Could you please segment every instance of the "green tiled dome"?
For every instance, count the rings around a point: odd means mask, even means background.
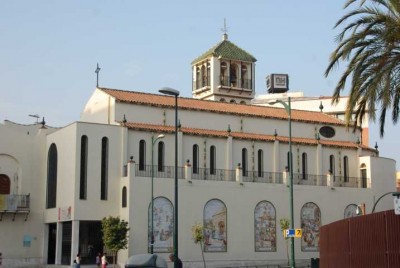
[[[257,62],[256,58],[249,53],[242,49],[237,46],[231,42],[227,40],[223,40],[194,60],[193,59],[192,64],[194,64],[212,55],[213,56],[219,57],[226,59],[242,61],[251,62]]]

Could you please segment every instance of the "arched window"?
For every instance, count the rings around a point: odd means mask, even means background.
[[[291,166],[293,169],[293,152],[290,156],[290,152],[291,151],[287,152],[287,170],[290,171]]]
[[[207,84],[206,70],[204,65],[202,65],[201,70],[201,77],[202,75],[201,79],[202,79],[201,87],[205,87]]]
[[[127,188],[124,186],[122,190],[122,206],[123,208],[127,207]]]
[[[87,197],[87,176],[88,146],[88,137],[84,134],[81,138],[81,151],[80,158],[81,156],[80,163],[80,199],[86,199]]]
[[[210,86],[211,74],[211,68],[209,60],[207,63],[207,86]]]
[[[347,218],[356,217],[357,215],[356,211],[357,209],[357,205],[355,204],[350,204],[345,208],[344,212],[344,216],[345,220]]]
[[[246,102],[244,101],[240,101],[240,104],[246,104]]]
[[[0,194],[4,195],[8,195],[10,194],[11,184],[10,180],[8,176],[4,174],[0,174]]]
[[[247,71],[247,66],[243,64],[241,66],[241,87],[244,88],[248,88],[248,84]]]
[[[192,171],[194,174],[198,174],[199,172],[199,148],[197,144],[193,145],[193,158],[192,156],[193,162],[193,167]]]
[[[175,223],[174,218],[174,208],[170,200],[164,197],[158,197],[153,200],[153,212],[151,202],[150,202],[148,210],[148,250],[150,253],[150,248],[152,233],[154,238],[154,244],[153,248],[155,253],[157,252],[162,253],[168,253],[173,251],[173,247],[170,245],[173,245],[174,231],[173,227]]]
[[[301,212],[301,226],[303,230],[303,236],[301,240],[301,247],[302,251],[310,251],[314,252],[319,250],[319,231],[321,224],[321,212],[319,208],[316,204],[312,202],[308,202],[302,207]]]
[[[236,102],[233,98],[232,100],[231,98],[230,103],[236,103]]]
[[[216,173],[216,148],[215,146],[211,146],[210,149],[210,173],[211,175],[215,175]]]
[[[242,150],[242,175],[246,177],[248,176],[248,161],[247,150],[248,149],[244,148]]]
[[[164,142],[160,141],[158,144],[158,171],[163,172],[164,170],[165,162],[164,164],[165,154],[165,149]]]
[[[109,149],[108,140],[107,136],[102,138],[101,151],[101,200],[107,200],[108,196],[108,155]]]
[[[349,182],[349,173],[348,158],[349,157],[345,156],[343,158],[343,170],[344,178],[344,182]]]
[[[146,160],[146,142],[144,140],[140,140],[139,145],[139,170],[145,170]]]
[[[229,86],[227,74],[227,63],[225,62],[221,62],[220,71],[220,85],[225,86]]]
[[[308,166],[307,155],[306,153],[302,153],[302,179],[304,180],[308,179]]]
[[[334,177],[334,182],[335,180],[335,159],[334,155],[330,155],[329,162],[330,171],[331,173]]]
[[[226,102],[226,101],[223,97],[222,99],[221,97],[220,102]]]
[[[257,159],[258,163],[257,161],[258,167],[258,177],[263,177],[264,168],[263,165],[264,160],[263,159],[263,150],[259,149],[257,153]]]
[[[237,79],[238,75],[237,70],[237,65],[235,64],[231,64],[230,67],[230,85],[233,87],[237,87],[237,81],[238,83]]]
[[[204,252],[226,252],[227,250],[227,209],[225,204],[221,200],[217,199],[213,199],[208,201],[204,207],[203,216],[204,236]]]
[[[56,144],[52,143],[49,149],[48,154],[47,180],[47,191],[46,208],[55,208],[56,206],[57,192],[57,176],[58,156]]]
[[[196,89],[197,89],[201,87],[201,71],[200,67],[197,67],[196,70]]]
[[[277,250],[276,243],[277,239],[276,220],[276,212],[275,208],[273,204],[267,201],[260,201],[256,206],[254,212],[254,220],[255,250],[257,252],[276,252]]]
[[[367,171],[365,163],[364,165],[363,163],[360,167],[361,183],[361,187],[363,188],[367,188]]]

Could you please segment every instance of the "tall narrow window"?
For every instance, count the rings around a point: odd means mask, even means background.
[[[334,177],[335,175],[335,159],[334,155],[330,155],[329,161],[330,165],[329,164],[330,168],[330,172]],[[334,179],[335,181],[335,176]]]
[[[55,208],[56,206],[57,192],[57,173],[58,157],[57,148],[55,144],[53,143],[50,147],[48,153],[48,157],[47,178],[47,191],[46,204],[46,208]]]
[[[215,175],[216,173],[216,150],[215,146],[211,146],[210,149],[210,173],[211,175]]]
[[[122,190],[122,206],[123,208],[127,207],[127,188],[124,186]]]
[[[248,149],[244,148],[242,150],[242,175],[246,177],[247,177],[248,173],[248,163],[247,150]]]
[[[88,146],[88,137],[84,134],[81,138],[81,151],[80,158],[81,156],[80,163],[80,199],[86,199],[87,197],[87,176]]]
[[[348,167],[349,169],[348,164],[348,157],[346,156],[344,156],[343,161],[343,170],[344,178],[344,182],[349,182],[349,172]]]
[[[145,170],[146,160],[146,142],[144,140],[140,140],[139,147],[139,170]]]
[[[103,136],[102,140],[101,151],[101,200],[107,200],[108,196],[108,138]]]
[[[367,188],[367,172],[366,165],[364,164],[362,164],[360,168],[361,182],[361,187],[363,188]]]
[[[308,166],[307,155],[306,153],[302,153],[302,179],[304,180],[308,179]]]
[[[291,166],[293,169],[293,153],[291,156],[289,151],[288,153],[287,151],[287,170],[290,171]]]
[[[159,142],[158,145],[158,171],[162,172],[163,170],[164,172],[164,165],[165,167],[164,158],[165,152],[164,147],[165,149],[164,142]]]
[[[194,174],[198,174],[199,172],[199,148],[197,144],[193,145],[193,172]]]
[[[257,154],[258,158],[258,177],[263,177],[263,170],[264,172],[263,163],[263,151],[260,149]]]

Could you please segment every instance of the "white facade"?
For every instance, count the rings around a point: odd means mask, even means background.
[[[128,250],[121,251],[118,262],[122,265],[129,255],[148,252],[148,210],[151,199],[151,180],[148,172],[139,172],[140,152],[139,145],[141,140],[146,142],[145,165],[151,165],[151,137],[164,133],[165,157],[164,162],[167,169],[174,166],[174,108],[164,105],[147,105],[121,102],[103,89],[96,89],[82,113],[82,122],[76,122],[60,129],[40,129],[41,125],[21,126],[7,122],[1,126],[2,143],[0,163],[2,172],[12,179],[17,169],[19,186],[12,185],[13,194],[30,194],[30,212],[26,221],[18,215],[12,222],[12,213],[3,213],[0,236],[3,242],[12,233],[20,234],[19,239],[12,239],[11,246],[1,248],[4,265],[43,263],[48,261],[49,223],[57,226],[55,257],[55,264],[63,264],[63,225],[70,223],[72,227],[70,255],[71,259],[79,251],[87,254],[88,243],[79,240],[79,223],[85,221],[99,221],[106,216],[119,216],[128,221],[131,228]],[[196,223],[203,223],[204,208],[208,201],[218,199],[226,206],[226,227],[227,241],[226,252],[205,252],[205,258],[210,266],[219,264],[234,265],[241,263],[283,263],[286,257],[286,246],[279,227],[279,219],[289,216],[289,191],[285,183],[288,175],[285,171],[289,147],[287,142],[288,128],[287,120],[236,115],[219,112],[191,110],[181,108],[178,113],[182,126],[178,134],[178,165],[185,175],[179,177],[179,255],[185,265],[202,266],[200,247],[192,242],[190,227]],[[335,125],[337,147],[323,143],[332,141],[323,137],[315,144],[315,130],[324,124],[293,120],[293,129],[294,215],[294,226],[300,228],[301,210],[306,203],[313,202],[320,209],[322,225],[342,219],[347,205],[366,203],[367,211],[371,209],[376,199],[385,192],[394,190],[395,164],[393,160],[377,157],[375,150],[357,145],[355,141],[358,133],[347,132],[343,124]],[[260,201],[269,201],[274,206],[276,213],[276,252],[255,252],[255,208]],[[53,143],[57,149],[57,173],[56,204],[54,208],[46,209],[46,195],[48,152]],[[174,175],[157,172],[154,181],[154,197],[166,197],[173,205],[174,195]],[[199,153],[198,168],[210,170],[210,147],[215,145],[217,177],[210,176],[205,180],[192,172],[193,166],[187,166],[186,160],[193,164],[193,144],[198,144]],[[108,138],[108,154],[107,199],[102,201],[100,188],[102,144],[103,137]],[[81,136],[86,136],[88,141],[87,160],[86,199],[80,199],[81,161]],[[318,252],[301,251],[301,239],[295,239],[296,259],[300,262],[318,256]],[[242,158],[243,148],[247,150],[247,168],[251,175],[243,176],[238,164],[244,165]],[[343,181],[343,156],[348,156],[348,174],[350,181],[348,185]],[[307,170],[308,180],[302,180],[302,153],[307,153]],[[329,169],[331,155],[335,156],[335,181],[326,175]],[[258,178],[258,150],[263,150],[263,176]],[[366,168],[366,188],[362,188],[360,177],[360,167]],[[392,203],[382,200],[376,210],[392,209]],[[23,247],[22,242],[24,234],[32,237],[31,247]],[[127,188],[127,207],[121,205],[123,187]],[[155,145],[155,166],[158,160],[158,141]],[[263,139],[274,135],[275,129],[277,133],[276,140]],[[149,94],[151,98],[171,98]],[[262,136],[246,138],[248,133]],[[117,123],[125,116],[127,123]],[[169,252],[159,254],[167,259]],[[14,160],[13,169],[7,168]],[[220,170],[232,170],[222,174]],[[70,208],[71,214],[64,215]],[[232,131],[227,134],[228,125]],[[132,155],[134,163],[129,161]],[[185,99],[178,100],[184,104]]]
[[[203,267],[200,246],[192,242],[191,229],[196,222],[205,226],[205,257],[208,267],[273,264],[286,264],[286,243],[279,225],[279,219],[289,218],[289,139],[292,145],[293,194],[294,228],[303,228],[303,237],[295,239],[296,263],[309,263],[310,258],[318,257],[318,227],[354,214],[356,205],[365,203],[368,214],[379,196],[395,190],[395,160],[379,157],[378,151],[358,142],[360,130],[348,131],[344,122],[324,113],[292,110],[290,137],[287,111],[283,109],[234,103],[230,101],[249,103],[254,94],[254,58],[241,50],[236,50],[247,62],[235,61],[236,53],[221,58],[208,55],[193,63],[194,99],[178,98],[179,127],[177,135],[179,204],[178,209],[179,256],[186,267]],[[173,248],[173,211],[174,207],[175,121],[174,97],[102,88],[96,88],[84,108],[79,121],[58,129],[46,127],[42,124],[20,125],[7,121],[0,126],[0,250],[3,267],[39,267],[47,264],[70,265],[76,254],[80,252],[83,262],[94,263],[94,255],[103,250],[99,223],[104,217],[118,216],[127,221],[130,227],[128,249],[120,251],[117,261],[122,267],[129,256],[149,252],[152,163],[154,168],[154,200],[155,252],[167,260]],[[242,69],[236,77],[238,82],[246,72],[247,86],[252,89],[246,93],[245,88],[232,85],[221,87],[221,61],[228,59]],[[197,86],[197,68],[206,67],[208,59],[211,63],[210,86]],[[381,200],[375,211],[393,209],[392,200]],[[151,139],[161,134],[166,136],[153,144]],[[222,94],[227,94],[225,102],[209,101],[216,100],[221,101]]]

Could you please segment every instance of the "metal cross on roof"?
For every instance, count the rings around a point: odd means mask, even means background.
[[[221,28],[221,31],[225,34],[227,34],[228,30],[228,27],[226,25],[226,18],[224,18],[224,26],[225,27]]]
[[[97,65],[97,67],[95,71],[95,72],[97,76],[96,88],[97,86],[98,88],[99,82],[99,73],[101,69],[99,66],[98,62]]]

